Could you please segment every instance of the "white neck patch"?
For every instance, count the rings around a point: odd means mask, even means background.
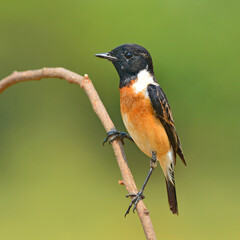
[[[149,84],[152,84],[157,85],[157,83],[153,80],[153,76],[145,69],[141,71],[140,71],[137,76],[137,80],[132,86],[133,89],[135,93],[137,93],[141,92],[146,89]]]

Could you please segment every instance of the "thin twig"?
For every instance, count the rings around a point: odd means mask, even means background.
[[[12,85],[19,82],[35,80],[40,80],[44,78],[54,78],[65,79],[70,83],[74,83],[80,85],[80,87],[84,89],[92,105],[94,111],[97,115],[101,121],[106,131],[108,132],[116,129],[108,114],[93,85],[93,84],[86,74],[84,77],[63,68],[44,68],[39,70],[26,71],[22,72],[15,72],[9,76],[5,78],[0,81],[0,93]],[[117,140],[112,143],[113,149],[123,178],[123,182],[129,194],[133,194],[138,192],[137,188],[127,162],[126,158],[121,141]],[[156,239],[152,223],[150,217],[149,213],[144,204],[142,200],[138,204],[136,209],[143,227],[146,237],[146,239],[150,240]]]

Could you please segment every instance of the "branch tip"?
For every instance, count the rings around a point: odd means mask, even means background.
[[[88,74],[84,74],[84,78],[81,84],[80,85],[81,88],[85,88],[84,87],[85,82],[91,82],[91,80],[89,78]]]

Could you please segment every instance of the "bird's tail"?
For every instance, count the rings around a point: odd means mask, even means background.
[[[168,178],[165,178],[166,182],[168,196],[168,200],[170,208],[170,209],[174,215],[175,214],[178,215],[178,207],[177,202],[176,191],[174,181],[169,180]],[[174,180],[174,176],[172,171],[172,179]]]
[[[178,216],[178,209],[176,193],[175,185],[174,172],[174,166],[175,158],[173,149],[171,147],[171,151],[163,157],[159,159],[161,160],[159,161],[165,176],[166,186],[167,188],[168,200],[170,208],[173,214],[177,214]]]

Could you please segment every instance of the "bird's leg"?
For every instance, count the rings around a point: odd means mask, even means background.
[[[124,144],[124,138],[128,138],[129,140],[133,141],[133,140],[129,134],[115,130],[111,131],[110,130],[107,134],[107,137],[104,139],[103,144],[104,145],[109,139],[109,144],[113,142],[114,140],[118,138],[119,139],[121,140],[122,144]]]
[[[146,179],[140,191],[136,194],[129,194],[125,197],[134,197],[127,210],[125,214],[125,218],[127,214],[129,214],[131,208],[133,205],[133,212],[134,212],[139,201],[144,199],[146,197],[143,194],[143,192],[147,184],[154,169],[157,165],[156,151],[152,151],[152,157],[150,161],[150,169]]]

